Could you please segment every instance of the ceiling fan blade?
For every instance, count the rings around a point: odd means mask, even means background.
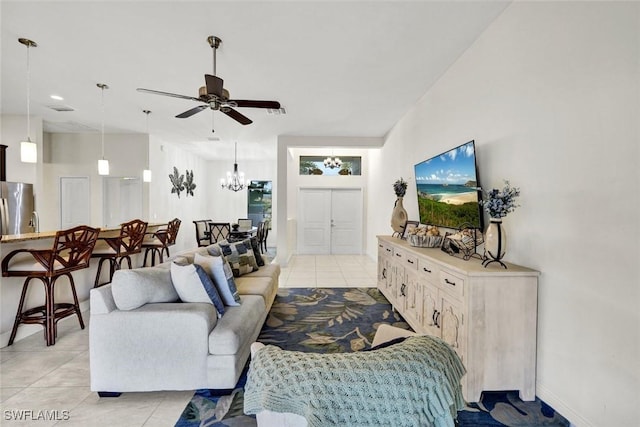
[[[187,118],[205,109],[209,108],[209,105],[200,105],[196,107],[195,107],[180,114],[175,116],[177,118]]]
[[[199,101],[200,103],[201,99],[189,96],[171,93],[153,90],[141,88],[140,88],[135,89],[139,92],[148,93],[158,95],[167,96],[184,99]]]
[[[214,95],[220,98],[223,96],[223,79],[220,78],[214,75],[205,74],[206,87],[208,95]]]
[[[226,107],[228,108],[221,109],[222,112],[240,123],[244,125],[252,124],[252,120],[242,114],[236,110]]]
[[[229,100],[229,102],[234,102],[237,107],[260,108],[275,109],[279,109],[281,106],[279,102],[275,101],[271,101],[249,100]]]

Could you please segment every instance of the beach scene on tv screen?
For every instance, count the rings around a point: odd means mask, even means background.
[[[416,165],[415,170],[420,222],[426,224],[457,228],[467,223],[476,228],[480,228],[480,207],[478,203],[478,189],[475,158],[475,149],[473,141],[465,144]]]

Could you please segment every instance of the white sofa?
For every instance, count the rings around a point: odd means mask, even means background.
[[[249,357],[251,345],[257,338],[277,293],[280,267],[274,263],[263,266],[256,271],[234,279],[241,298],[241,305],[225,307],[224,315],[218,318],[214,305],[205,303],[165,302],[173,290],[169,288],[171,280],[170,262],[179,257],[181,263],[192,262],[196,252],[207,255],[207,248],[199,248],[174,256],[171,260],[154,267],[131,270],[127,274],[117,271],[111,284],[90,291],[90,350],[91,390],[98,392],[100,396],[116,396],[123,392],[168,390],[229,389],[235,386]],[[134,288],[136,293],[127,296],[134,301],[123,302],[120,294],[114,299],[113,289],[126,275],[130,281],[132,275],[139,278]],[[132,307],[139,305],[141,299],[148,302],[133,310],[125,306],[130,302]]]

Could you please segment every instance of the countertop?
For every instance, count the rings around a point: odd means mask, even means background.
[[[57,231],[44,231],[44,232],[9,235],[3,235],[0,240],[0,243],[16,243],[35,240],[54,238]],[[120,227],[111,227],[109,228],[101,228],[100,232],[100,236],[108,235],[119,232]],[[150,230],[156,231],[157,228],[168,225],[166,223],[150,223],[147,228],[147,232],[152,231]]]

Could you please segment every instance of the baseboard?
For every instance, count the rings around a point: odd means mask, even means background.
[[[576,412],[565,402],[543,385],[536,383],[536,396],[552,407],[557,412],[570,421],[572,427],[596,427],[595,425]]]
[[[21,324],[18,328],[14,343],[34,334],[38,333],[42,335],[44,342],[44,330],[42,325],[26,324]],[[7,347],[11,333],[10,330],[0,335],[0,348]],[[86,312],[88,315],[89,307],[89,299],[80,303],[80,309],[84,317]],[[63,319],[58,322],[60,325],[70,321],[79,322],[75,316],[70,316]]]

